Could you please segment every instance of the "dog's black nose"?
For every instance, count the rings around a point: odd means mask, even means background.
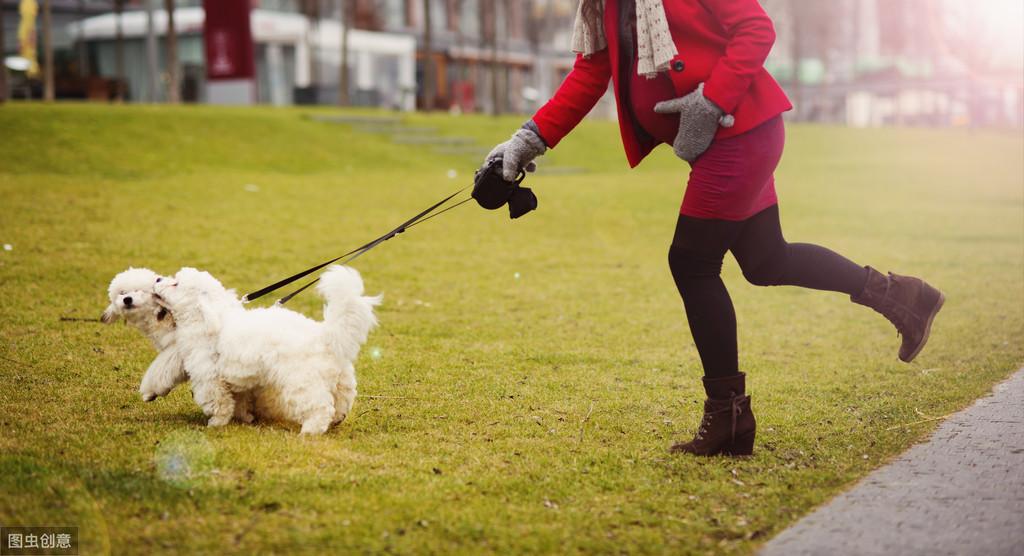
[[[126,307],[131,307],[133,303],[133,301],[131,297],[123,297],[123,302]]]

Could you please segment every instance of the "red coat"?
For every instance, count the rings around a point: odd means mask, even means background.
[[[678,53],[670,64],[669,75],[678,97],[694,91],[700,82],[705,82],[704,95],[736,119],[733,128],[720,128],[716,138],[735,136],[751,129],[792,107],[783,90],[762,66],[775,40],[774,24],[756,0],[664,0],[666,16]],[[604,26],[609,47],[588,57],[578,55],[573,69],[552,98],[532,117],[548,147],[553,147],[581,121],[607,90],[609,79],[613,82],[623,143],[629,164],[634,167],[658,145],[656,140],[642,138],[636,133],[630,108],[623,104],[620,88],[629,84],[620,82],[618,0],[606,0]]]

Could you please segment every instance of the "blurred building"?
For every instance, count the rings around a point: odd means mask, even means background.
[[[801,120],[844,124],[861,127],[891,125],[943,126],[960,125],[1020,127],[1024,124],[1024,71],[1020,56],[1024,48],[1018,33],[1016,48],[1002,35],[990,31],[997,11],[979,9],[979,3],[963,0],[761,0],[775,22],[778,38],[766,67],[783,85],[796,105],[791,117]]]
[[[314,25],[302,14],[256,8],[250,15],[254,45],[258,102],[276,105],[289,105],[298,101],[313,102],[319,100],[332,103],[337,100],[336,79],[340,49],[340,29],[337,21],[321,21]],[[353,30],[349,36],[349,47],[353,61],[355,98],[358,104],[412,110],[414,105],[416,43],[409,35]],[[88,48],[94,71],[103,76],[115,76],[115,29],[120,24],[124,39],[128,100],[159,99],[159,91],[153,91],[149,85],[145,46],[149,15],[143,10],[128,10],[120,18],[110,13],[92,17],[71,25],[72,33],[83,38]],[[178,58],[182,74],[182,99],[187,102],[204,102],[206,67],[203,44],[204,10],[199,6],[175,9],[175,25],[178,37]],[[157,9],[153,14],[153,26],[159,51],[157,58],[162,73],[165,56],[162,52],[167,26],[167,13]],[[324,73],[332,60],[335,70],[333,97],[327,94],[322,82],[314,89],[315,68]],[[310,89],[320,96],[329,98],[310,98]]]
[[[576,0],[525,0],[512,2],[489,0],[350,0],[352,28],[408,34],[417,40],[417,103],[421,108],[431,103],[434,108],[468,112],[502,113],[506,112],[525,113],[533,111],[551,95],[571,69],[575,57],[569,51],[570,33],[577,4]],[[319,60],[326,65],[322,84],[329,88],[336,85],[337,61],[329,52]],[[321,18],[339,19],[339,2],[328,2],[320,13]],[[425,8],[428,3],[430,7],[430,34],[425,32],[428,15]],[[612,103],[606,103],[596,111],[607,114]]]
[[[91,16],[111,11],[114,3],[110,0],[51,0],[52,28],[52,38],[55,54],[55,66],[58,77],[57,86],[58,92],[66,96],[84,96],[87,85],[83,82],[70,83],[68,76],[81,76],[83,67],[88,64],[87,53],[69,27],[72,23]],[[4,44],[0,45],[0,61],[7,56],[17,55],[19,51],[18,39],[19,11],[20,0],[0,0],[0,8],[3,12]],[[34,90],[33,97],[41,96],[41,84],[37,83],[32,87],[22,79],[10,79],[11,86],[24,96],[29,89]],[[42,64],[42,0],[39,1],[40,12],[37,17],[38,61]]]
[[[69,29],[68,24],[90,16],[108,12],[112,10],[113,4],[112,0],[51,0],[51,7],[53,23],[53,38],[55,49],[69,51],[73,50],[77,38],[71,34]],[[2,52],[8,55],[16,53],[18,49],[17,29],[19,21],[19,8],[20,0],[0,0],[0,8],[4,13],[4,42]],[[38,20],[40,24],[42,17],[41,11],[42,0],[39,0],[40,12]]]
[[[512,2],[493,0],[430,0],[431,34],[424,33],[426,15],[424,0],[253,0],[252,31],[256,44],[259,102],[278,104],[305,103],[336,104],[341,81],[341,4],[349,4],[348,97],[354,105],[411,109],[431,104],[436,109],[472,112],[529,112],[550,96],[572,66],[574,58],[568,51],[569,34],[577,0],[528,0]],[[94,80],[123,81],[128,101],[159,101],[163,98],[166,19],[162,0],[126,0],[122,16],[113,12],[114,2],[107,0],[53,0],[57,58],[76,60],[74,65],[59,67],[58,76],[89,76]],[[201,0],[176,0],[176,18],[182,99],[201,103],[206,100],[205,65],[202,44],[203,13]],[[17,0],[0,0],[6,10],[7,54],[16,52]],[[145,49],[151,11],[159,78],[152,81]],[[116,76],[115,52],[118,27],[122,34],[126,75]],[[606,102],[594,112],[611,114],[613,104]],[[58,96],[90,96],[86,92]]]
[[[570,33],[579,0],[253,0],[252,33],[256,43],[258,101],[273,104],[312,103],[335,104],[343,95],[356,105],[407,109],[428,107],[456,112],[531,113],[552,95],[571,68],[574,57],[569,51]],[[777,43],[765,66],[784,85],[797,107],[787,118],[861,126],[896,125],[947,125],[1024,126],[1024,44],[1008,45],[1005,36],[988,32],[997,10],[983,9],[999,0],[760,0],[776,24]],[[121,21],[126,55],[125,76],[117,76],[113,61],[118,20],[111,0],[52,0],[58,75],[87,77],[91,85],[78,82],[78,89],[110,89],[109,82],[124,79],[129,100],[160,100],[161,81],[149,79],[144,45],[148,27],[147,5],[153,8],[154,32],[162,38],[165,17],[162,0],[127,0]],[[182,92],[185,99],[202,103],[206,98],[202,0],[177,0]],[[5,13],[6,53],[16,51],[17,0],[0,0]],[[346,78],[341,79],[343,20],[348,23],[349,48]],[[614,104],[607,94],[591,116],[614,117]],[[75,80],[68,77],[64,96],[73,96]],[[1010,52],[1010,59],[992,56],[994,52]],[[341,83],[347,82],[347,95],[340,94]],[[163,65],[163,51],[155,59]]]

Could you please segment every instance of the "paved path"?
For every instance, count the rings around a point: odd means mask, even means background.
[[[1023,369],[996,387],[992,396],[980,399],[972,406],[945,421],[928,442],[915,446],[895,461],[871,474],[849,492],[844,493],[782,533],[763,547],[760,556],[825,555],[1024,555],[1024,373]]]

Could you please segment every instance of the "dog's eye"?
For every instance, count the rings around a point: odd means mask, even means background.
[[[161,282],[162,280],[161,276],[160,278],[159,276],[156,280],[157,283]]]

